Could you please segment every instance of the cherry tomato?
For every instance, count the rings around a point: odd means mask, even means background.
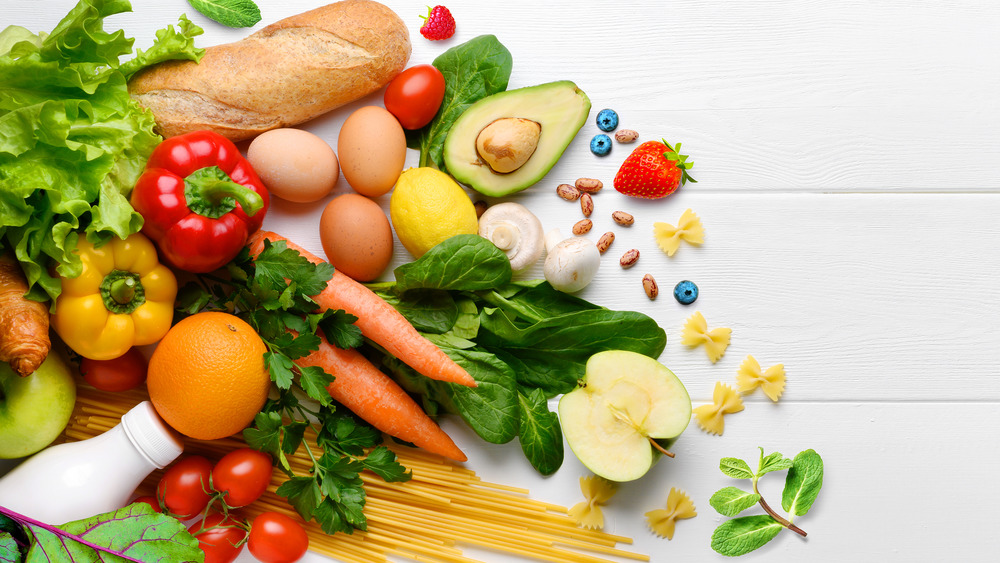
[[[426,125],[433,119],[441,105],[445,91],[445,81],[441,72],[431,64],[423,64],[406,69],[388,84],[384,97],[385,108],[396,117],[404,129],[418,129]]]
[[[119,392],[132,389],[142,383],[146,378],[148,363],[141,351],[136,348],[131,348],[123,355],[117,358],[109,360],[96,360],[85,358],[81,361],[81,372],[86,382],[98,390],[110,392]]]
[[[167,509],[170,513],[182,520],[196,516],[203,511],[211,498],[210,489],[210,478],[212,467],[211,463],[202,456],[193,455],[184,458],[169,467],[164,474],[158,484],[157,491],[157,498]]]
[[[307,551],[309,541],[306,532],[297,521],[283,514],[274,512],[263,512],[252,521],[248,542],[248,547],[252,555],[264,563],[292,563],[299,560]]]
[[[228,453],[218,461],[212,471],[212,480],[214,489],[221,493],[225,493],[223,500],[231,508],[243,507],[252,503],[262,495],[270,482],[272,473],[272,460],[268,454],[249,448],[241,448]]]
[[[190,526],[189,531],[199,542],[199,547],[205,554],[205,563],[230,563],[238,557],[243,548],[243,540],[247,533],[232,520],[219,513],[211,513],[204,519]]]
[[[158,513],[162,511],[156,497],[152,496],[141,496],[133,500],[131,504],[140,503],[144,503],[152,507],[153,511]]]

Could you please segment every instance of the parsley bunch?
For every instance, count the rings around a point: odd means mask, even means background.
[[[307,520],[315,519],[328,534],[367,529],[363,510],[366,498],[360,472],[367,469],[388,481],[406,481],[412,476],[383,444],[381,433],[334,403],[326,388],[335,378],[318,366],[299,367],[294,361],[320,348],[320,332],[331,344],[343,348],[357,347],[365,342],[354,316],[342,310],[321,311],[311,296],[321,292],[333,275],[333,267],[327,263],[314,264],[282,242],[265,241],[263,250],[254,260],[245,248],[226,268],[227,275],[202,274],[181,289],[177,302],[177,315],[188,315],[207,310],[226,311],[241,317],[257,331],[267,348],[263,359],[278,390],[278,398],[268,400],[250,428],[243,431],[247,445],[271,455],[290,478],[276,490]],[[287,458],[302,447],[313,464],[307,475],[296,474]],[[315,449],[306,438],[307,432],[315,441]]]

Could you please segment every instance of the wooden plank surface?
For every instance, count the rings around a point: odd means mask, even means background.
[[[733,483],[717,471],[719,457],[754,458],[757,446],[789,455],[814,447],[826,461],[825,486],[812,512],[798,522],[811,534],[805,541],[786,533],[746,561],[988,561],[998,550],[991,524],[1000,493],[991,470],[1000,462],[994,434],[1000,420],[1000,226],[1000,144],[1000,33],[1000,5],[990,0],[950,1],[677,1],[452,3],[459,30],[454,40],[431,43],[416,33],[426,4],[404,0],[385,0],[408,23],[414,47],[410,65],[429,62],[444,50],[483,33],[494,33],[514,54],[511,88],[570,78],[588,93],[596,110],[611,106],[642,139],[682,141],[697,180],[666,201],[633,201],[607,188],[596,197],[594,237],[613,228],[618,236],[595,281],[581,296],[611,308],[643,310],[668,330],[668,346],[661,359],[684,380],[696,405],[708,401],[715,380],[731,381],[747,353],[766,365],[785,363],[788,389],[777,405],[758,394],[746,398],[746,411],[729,417],[723,437],[711,437],[692,425],[677,446],[678,459],[662,461],[644,480],[624,486],[608,508],[610,532],[635,536],[637,551],[653,554],[653,561],[722,561],[707,547],[712,530],[724,520],[707,505],[711,492]],[[469,466],[488,480],[529,487],[537,498],[570,506],[581,499],[577,478],[588,473],[570,456],[558,474],[542,479],[524,462],[516,444],[487,446],[452,418],[444,426],[470,454]],[[546,226],[568,233],[581,211],[553,194],[556,184],[588,175],[609,184],[629,147],[617,144],[609,157],[595,158],[586,147],[597,129],[591,119],[547,177],[534,188],[506,199],[529,205]],[[182,0],[134,1],[135,13],[111,19],[146,48],[157,30],[185,12],[206,29],[201,46],[237,40],[248,33],[207,22]],[[698,507],[699,517],[679,524],[673,542],[655,538],[645,529],[641,514],[663,502],[671,485],[686,489]],[[276,201],[264,227],[283,232],[319,254],[318,206]],[[697,309],[711,325],[733,328],[732,346],[717,365],[679,343],[683,321]],[[706,228],[706,242],[668,257],[656,248],[651,231],[653,221],[675,222],[687,207],[699,214]],[[4,0],[3,23],[50,30],[74,0]],[[353,108],[382,103],[378,93],[306,125],[335,146],[339,127]],[[318,5],[320,0],[259,0],[266,23]],[[702,292],[697,304],[684,308],[670,297],[672,285],[682,279],[694,280]],[[627,230],[612,225],[609,212],[618,208],[634,213],[638,223]],[[653,273],[662,293],[653,303],[644,296],[639,279]],[[616,260],[628,247],[641,250],[640,264],[623,272]],[[393,266],[410,259],[397,242]],[[502,563],[515,560],[487,552],[481,560]],[[775,487],[764,494],[778,502],[781,477]]]

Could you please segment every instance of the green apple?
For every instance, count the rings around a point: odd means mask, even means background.
[[[5,363],[0,364],[0,458],[7,459],[28,456],[46,447],[61,433],[68,423],[76,401],[76,387],[68,360],[54,347],[45,360],[34,373],[24,377],[19,376]]]
[[[681,381],[666,367],[656,360],[635,352],[620,350],[598,352],[589,358],[580,386],[561,397],[558,407],[559,419],[568,444],[581,463],[596,474],[612,481],[630,481],[642,477],[662,454],[673,456],[666,449],[686,428],[691,419],[692,409],[689,395]]]

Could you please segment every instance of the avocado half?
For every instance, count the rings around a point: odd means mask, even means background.
[[[557,81],[498,93],[482,99],[467,108],[451,128],[445,141],[443,155],[448,172],[458,181],[487,196],[500,197],[526,189],[542,179],[557,161],[587,119],[591,106],[588,96],[571,81]],[[485,129],[496,122],[508,118],[531,121],[538,124],[537,143],[527,160],[512,172],[495,172],[477,151],[477,140]]]

